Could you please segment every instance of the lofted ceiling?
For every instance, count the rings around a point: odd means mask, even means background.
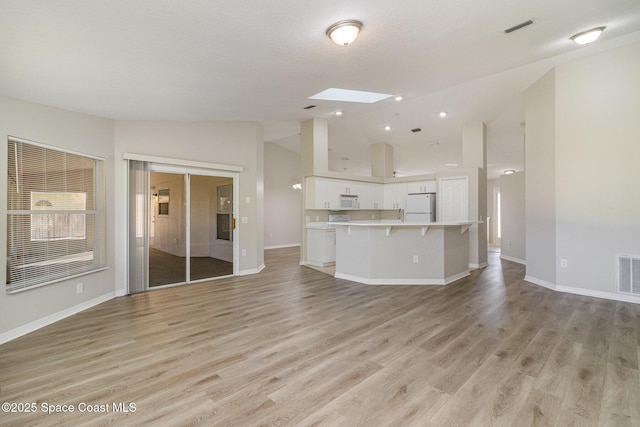
[[[506,169],[523,169],[524,135],[524,90],[555,64],[623,44],[640,41],[640,2],[636,0],[493,0],[485,3],[466,0],[368,0],[307,2],[298,0],[245,1],[193,0],[186,2],[163,0],[0,0],[0,94],[117,120],[258,121],[265,125],[265,140],[299,151],[299,122],[312,118],[329,119],[330,169],[355,174],[370,175],[370,144],[386,142],[394,147],[395,167],[399,175],[431,173],[461,162],[460,146],[462,125],[475,121],[485,121],[488,131],[488,177],[495,178]],[[371,105],[311,100],[307,97],[331,87],[404,95],[403,102],[388,99]],[[357,19],[365,23],[359,38],[347,48],[333,44],[325,34],[326,28],[341,19]],[[577,46],[568,38],[575,33],[601,25],[608,26],[600,39],[591,45]],[[535,24],[506,35],[503,30],[533,18]],[[449,113],[444,119],[437,116],[441,110]],[[338,109],[344,113],[340,118],[332,114]]]

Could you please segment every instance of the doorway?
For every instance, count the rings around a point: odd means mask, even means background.
[[[136,217],[132,219],[136,225],[130,231],[130,250],[135,256],[130,258],[130,278],[129,293],[135,293],[147,290],[211,280],[234,275],[235,235],[233,216],[235,207],[234,198],[237,176],[222,172],[188,169],[167,165],[147,163],[145,172],[130,173],[130,180],[144,177],[138,185],[130,183],[130,192],[136,188],[129,200],[137,204],[130,207],[130,213]],[[146,236],[140,236],[142,230]]]

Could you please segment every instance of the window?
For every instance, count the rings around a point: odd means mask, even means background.
[[[43,213],[41,214],[31,214],[31,241],[39,241],[73,239],[86,239],[86,228],[85,215],[82,213]],[[57,211],[84,211],[86,208],[86,192],[31,192],[31,210],[48,212]]]
[[[7,274],[6,291],[12,293],[51,283],[106,268],[105,245],[104,193],[103,160],[85,155],[63,151],[37,143],[11,138],[8,142],[7,208]]]

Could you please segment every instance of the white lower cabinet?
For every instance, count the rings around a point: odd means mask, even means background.
[[[307,263],[310,265],[323,267],[335,264],[336,254],[336,230],[327,228],[322,229],[308,228],[307,231]]]

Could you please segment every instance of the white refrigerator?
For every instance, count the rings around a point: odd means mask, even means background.
[[[429,193],[425,194],[410,194],[405,197],[405,205],[404,222],[425,222],[427,223],[436,221],[436,210],[435,205],[436,193]]]

